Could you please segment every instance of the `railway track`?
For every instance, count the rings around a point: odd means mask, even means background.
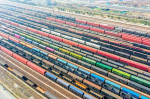
[[[42,87],[58,97],[58,98],[65,99],[79,99],[81,98],[77,96],[72,93],[64,88],[57,84],[45,77],[38,73],[32,69],[26,66],[18,61],[17,61],[3,52],[1,50],[0,52],[5,61],[7,61],[8,65],[13,68],[14,68],[19,71],[27,77],[31,79],[38,85]]]
[[[58,60],[58,59],[61,60],[61,59],[65,60],[64,63],[65,61],[68,62],[69,60],[64,59],[64,58],[58,56],[58,55],[54,55],[53,53],[54,57],[55,56],[55,60],[59,61]],[[57,39],[56,39],[57,36],[54,38],[57,40],[59,40],[57,41],[53,40],[53,42],[56,42],[59,43],[55,45],[62,46],[63,43],[62,42],[58,42],[60,40],[59,36]],[[96,73],[96,74],[101,76],[99,77],[103,77],[107,80],[108,79],[111,81],[116,82],[114,81],[113,80],[108,78],[108,77],[103,76],[100,74],[98,74],[92,70],[92,73]],[[19,43],[24,45],[24,43],[22,43],[22,40],[18,41],[20,39],[16,40],[11,38],[10,39],[16,42],[21,42]],[[84,67],[82,65],[81,68],[85,68],[85,70],[89,71],[91,70]],[[42,40],[44,39],[40,39],[38,36],[36,40],[36,41],[40,41],[38,39]],[[39,50],[44,51],[43,48],[39,48],[40,46],[36,48],[41,49]],[[70,61],[70,62],[71,63],[76,65],[77,66],[79,65],[75,63]],[[7,33],[9,34],[13,36],[15,35],[12,33]],[[52,53],[46,51],[47,54],[48,52],[51,56],[52,54]],[[128,87],[129,90],[130,88],[130,87],[125,85],[126,89]],[[2,34],[1,33],[2,36],[6,37],[8,36],[6,36]],[[26,43],[25,46],[26,44],[26,46],[30,44]],[[27,33],[25,33],[22,35],[20,36],[25,36],[23,35]],[[136,92],[140,93],[139,92],[139,91],[136,90]],[[19,33],[16,32],[18,36]],[[32,36],[33,35],[27,34],[28,35]],[[135,91],[134,87],[133,89],[130,90],[134,90]],[[32,29],[29,29],[30,32]],[[27,28],[27,29],[31,26],[25,28]],[[33,48],[31,47],[27,46],[30,48]],[[118,84],[117,80],[116,83]],[[10,22],[9,22],[7,23],[12,23]],[[45,38],[44,42],[46,40]],[[60,50],[60,49],[61,48],[57,49]],[[121,85],[124,86],[124,85],[125,84]],[[141,93],[142,95],[144,94],[142,93]],[[145,94],[143,95],[148,95],[146,94]],[[18,37],[20,38],[19,35]],[[56,54],[55,51],[54,53]],[[42,33],[41,31],[40,33]],[[17,37],[16,35],[15,37]],[[33,37],[35,37],[34,35]],[[66,50],[65,52],[67,52]],[[61,45],[58,45],[59,44]]]
[[[150,33],[150,28],[148,27],[139,26],[127,24],[118,22],[111,21],[109,20],[99,19],[84,15],[79,15],[68,12],[55,10],[49,8],[41,7],[37,6],[34,8],[30,5],[15,3],[15,2],[12,3],[11,1],[12,5],[13,5],[13,4],[18,6],[21,7],[25,7],[23,8],[28,7],[28,9],[32,9],[36,10],[40,8],[41,11],[54,13],[55,14],[60,14],[61,13],[63,15],[71,17],[75,17],[79,19],[82,19],[87,21],[91,20],[91,22],[97,23],[101,23],[106,24],[106,23],[116,27],[121,26],[119,27],[126,28],[136,30],[138,31]],[[9,2],[2,2],[5,3],[11,3]],[[24,6],[25,5],[27,6]]]
[[[95,74],[100,76],[101,77],[105,78],[105,79],[113,82],[122,86],[123,87],[125,87],[131,90],[137,91],[136,92],[141,94],[145,96],[150,96],[146,94],[137,90],[133,88],[123,84],[112,79],[100,74],[95,72],[95,71],[88,69],[82,66],[80,67]],[[81,66],[77,64],[67,60],[58,56],[56,57],[59,57],[61,59],[66,60],[66,61],[71,63],[77,66]],[[41,49],[41,48],[38,47],[38,49],[42,50]],[[52,55],[54,54],[47,52]],[[29,45],[29,44],[28,43],[28,45]],[[56,56],[56,55],[55,54],[55,56]]]

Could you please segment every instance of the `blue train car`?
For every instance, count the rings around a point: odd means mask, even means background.
[[[128,99],[139,99],[140,94],[137,93],[128,89],[124,87],[123,87],[121,91],[121,96]]]
[[[55,81],[56,81],[57,77],[48,72],[46,72],[45,75],[46,77]]]
[[[95,98],[89,95],[84,93],[83,98],[84,99],[95,99]]]
[[[70,85],[66,82],[58,78],[56,82],[65,87],[66,88],[70,87],[68,86]]]
[[[75,87],[71,85],[69,86],[69,90],[70,90],[78,95],[82,97],[84,93],[84,92]]]
[[[43,55],[48,56],[48,53],[41,51],[40,52],[43,56],[45,56]]]
[[[26,39],[24,40],[30,43],[32,43],[32,40],[28,39]]]
[[[33,53],[36,52],[40,52],[40,50],[36,48],[32,48]]]
[[[36,48],[32,48],[32,51],[30,51],[36,55],[40,56],[41,58],[41,55],[40,50]]]
[[[68,66],[76,70],[78,69],[78,67],[70,63],[67,63],[67,67]]]
[[[112,82],[108,80],[106,80],[104,86],[105,88],[117,94],[119,94],[121,87],[121,86]]]
[[[40,44],[34,41],[32,41],[32,44],[38,46]]]
[[[74,72],[75,70],[75,69],[65,65],[63,65],[63,68],[69,71]]]
[[[148,99],[150,98],[144,97],[146,96],[141,96],[141,98],[139,99]]]
[[[67,62],[63,60],[58,58],[57,61],[62,63],[66,65],[67,63]]]
[[[90,79],[91,80],[96,83],[100,85],[102,85],[104,83],[105,79],[97,75],[92,73]]]
[[[80,68],[77,70],[87,75],[90,75],[91,73],[81,68]]]

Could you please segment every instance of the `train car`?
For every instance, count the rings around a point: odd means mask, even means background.
[[[66,75],[67,76],[63,76],[62,78],[67,81],[71,83],[72,83],[73,79]]]
[[[121,96],[125,98],[132,99],[130,98],[135,99],[139,99],[140,95],[140,94],[137,93],[124,87],[121,89]]]
[[[83,83],[89,87],[91,91],[92,90],[98,92],[100,92],[101,88],[101,87],[85,79],[84,78]]]
[[[150,89],[149,88],[144,86],[132,81],[129,81],[128,84],[130,86],[143,92],[149,94],[150,93]]]
[[[36,87],[37,90],[43,94],[44,92],[45,94],[45,90],[44,89],[40,87]]]
[[[69,85],[68,83],[58,78],[56,81],[58,83],[68,89]]]
[[[150,82],[147,80],[143,79],[139,77],[137,77],[133,75],[132,74],[130,80],[131,80],[138,83],[150,88]]]
[[[32,58],[32,53],[29,52],[25,50],[22,52],[24,52],[24,56],[26,59],[31,60]]]
[[[65,55],[65,58],[73,62],[77,62],[78,59],[75,58],[71,56],[67,55]]]
[[[93,65],[97,64],[96,63],[96,61],[90,59],[85,57],[82,57],[82,60]]]
[[[67,63],[67,67],[68,66],[76,70],[78,69],[78,67],[70,63]]]
[[[91,68],[93,70],[97,72],[106,76],[108,75],[108,71],[102,69],[98,67],[92,65]]]
[[[104,86],[105,88],[119,95],[121,87],[121,86],[108,80],[106,80]]]
[[[104,84],[105,79],[97,75],[92,73],[90,77],[89,78],[91,81],[101,86],[102,86],[103,82]]]
[[[69,55],[70,53],[71,52],[67,50],[62,48],[59,48],[59,51]]]
[[[146,96],[141,96],[141,98],[139,99],[148,99],[150,98],[144,97]]]
[[[66,74],[76,80],[80,81],[81,83],[83,80],[83,78],[74,74],[70,72],[69,72]]]
[[[108,73],[108,77],[109,77],[124,84],[128,84],[128,79],[126,79],[117,75],[110,72]]]
[[[97,98],[100,99],[105,99],[104,95],[100,93],[95,92],[91,90],[88,92]]]
[[[122,97],[115,94],[103,88],[102,87],[101,93],[104,94],[106,99],[124,99]]]
[[[48,72],[46,72],[45,75],[46,77],[55,81],[57,80],[57,77]]]
[[[84,93],[83,98],[84,99],[96,99],[94,97],[88,94]]]
[[[71,85],[69,86],[69,90],[73,92],[82,97],[84,93],[84,92],[77,88]]]
[[[41,66],[47,69],[48,69],[54,66],[54,64],[44,59],[42,61],[42,65]]]
[[[96,66],[103,69],[111,72],[113,68],[104,64],[100,63],[101,62],[96,62]]]
[[[85,70],[81,68],[78,68],[78,72],[79,71],[89,76],[90,76],[91,73],[90,72]]]
[[[67,62],[63,60],[58,58],[57,61],[60,62],[65,65],[67,64]]]
[[[70,51],[70,55],[73,57],[77,58],[81,60],[82,58],[82,56],[78,54],[71,52]]]
[[[32,55],[32,59],[31,59],[33,63],[34,63],[38,65],[42,64],[42,58],[35,55]]]
[[[54,65],[54,68],[58,70],[59,71],[61,71],[62,75],[65,74],[69,73],[68,72],[68,71],[56,65]]]
[[[117,69],[113,68],[112,71],[112,73],[114,73],[121,76],[126,78],[129,79],[130,79],[131,75],[132,74],[127,73]]]
[[[59,50],[59,47],[51,44],[50,43],[49,47],[55,50]]]
[[[82,89],[83,90],[87,90],[88,87],[80,82],[75,80],[75,85]]]

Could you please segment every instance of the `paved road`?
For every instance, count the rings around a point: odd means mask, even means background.
[[[0,86],[0,99],[17,99],[9,92],[1,85]]]

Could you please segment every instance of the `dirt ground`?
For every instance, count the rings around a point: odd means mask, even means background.
[[[21,80],[9,72],[1,66],[0,67],[0,84],[2,85],[16,97],[16,98],[21,99],[46,99],[46,97],[45,97],[38,92],[36,91],[26,84],[21,81],[23,80]],[[0,61],[1,63],[1,59]]]

